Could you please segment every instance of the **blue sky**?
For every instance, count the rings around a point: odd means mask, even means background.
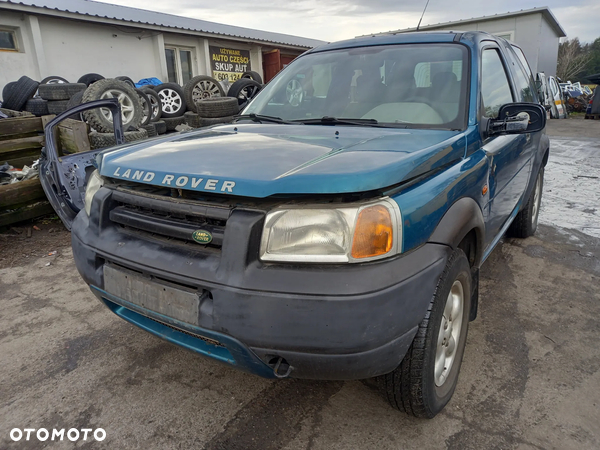
[[[107,0],[112,3],[174,14],[222,23],[290,34],[331,41],[350,38],[360,35],[416,26],[427,0],[288,0],[284,2],[269,0],[228,0],[222,3],[193,0],[173,0],[166,2],[162,0]],[[582,42],[591,42],[600,36],[600,0],[546,0],[542,2],[526,0],[505,0],[501,2],[493,2],[477,0],[431,0],[423,20],[423,25],[491,15],[543,6],[549,7],[570,38],[579,37]]]

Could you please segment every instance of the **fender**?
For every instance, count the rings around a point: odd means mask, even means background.
[[[469,197],[463,197],[453,204],[444,215],[429,239],[428,242],[447,245],[455,249],[469,232],[474,229],[476,236],[476,245],[475,260],[473,264],[473,268],[478,268],[481,263],[484,247],[485,225],[482,212],[480,207],[475,200]]]
[[[476,242],[476,249],[471,271],[472,282],[471,301],[471,308],[469,314],[469,321],[476,320],[478,308],[479,267],[482,259],[484,247],[485,225],[482,212],[478,204],[471,197],[463,197],[454,203],[444,215],[431,236],[428,241],[434,243],[442,244],[450,246],[454,251],[471,230],[475,230]]]

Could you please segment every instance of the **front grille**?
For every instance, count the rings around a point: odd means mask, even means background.
[[[226,224],[233,208],[226,205],[215,205],[198,201],[160,196],[143,192],[138,192],[116,188],[113,192],[112,199],[112,207],[109,214],[110,221],[119,226],[125,231],[147,237],[164,240],[183,245],[193,245],[197,248],[218,249],[222,247]],[[213,236],[209,244],[198,244],[192,237],[193,233],[198,230],[208,231]]]

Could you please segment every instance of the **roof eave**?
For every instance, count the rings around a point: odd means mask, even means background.
[[[485,16],[474,18],[427,25],[419,27],[419,31],[435,30],[439,30],[443,27],[445,29],[449,29],[453,26],[479,22],[483,22],[495,20],[522,15],[541,13],[550,25],[557,33],[561,37],[566,37],[567,35],[565,31],[559,23],[554,15],[548,7],[540,7],[527,10],[517,11],[502,14],[498,14],[491,16]],[[376,34],[399,33],[404,33],[417,31],[416,27],[411,28],[401,29]]]
[[[206,31],[160,25],[108,17],[104,17],[76,12],[63,11],[46,7],[41,7],[25,5],[21,3],[5,2],[0,2],[0,10],[5,9],[9,10],[64,18],[99,23],[107,23],[123,25],[131,27],[135,27],[165,32],[193,34],[199,36],[226,39],[261,45],[281,47],[286,49],[304,51],[314,47],[309,46],[304,46],[283,42],[257,39],[252,37],[223,34]]]

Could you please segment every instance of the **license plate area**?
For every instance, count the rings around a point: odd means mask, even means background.
[[[109,264],[105,264],[103,271],[106,292],[135,305],[170,318],[193,325],[199,326],[200,297],[197,290],[172,284],[166,281],[153,279],[144,276],[139,273]]]

